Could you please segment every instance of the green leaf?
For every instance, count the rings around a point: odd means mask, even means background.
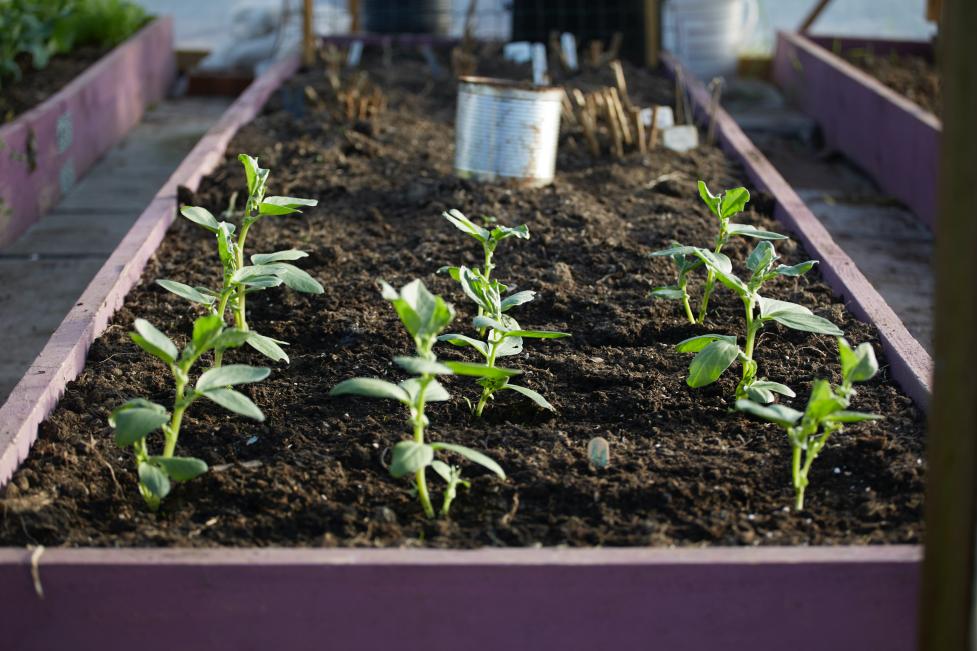
[[[222,221],[217,232],[218,248],[219,257],[226,272],[237,268],[236,249],[236,244],[233,237],[234,231],[233,225]]]
[[[202,393],[202,395],[215,403],[228,410],[243,416],[259,421],[264,421],[264,416],[260,409],[245,395],[232,389],[220,388],[214,388]]]
[[[418,375],[423,375],[427,374],[434,375],[446,375],[453,374],[452,370],[439,362],[416,357],[400,356],[396,356],[392,359],[395,363],[410,373]]]
[[[247,344],[265,356],[274,361],[283,361],[287,363],[290,361],[288,356],[280,345],[287,345],[287,342],[281,341],[249,331],[246,340]]]
[[[462,266],[458,271],[460,284],[465,294],[478,305],[491,314],[496,314],[501,311],[501,299],[497,290],[478,271]]]
[[[734,215],[742,212],[750,199],[750,195],[746,188],[738,187],[723,192],[721,204],[721,216],[727,220]]]
[[[462,213],[454,208],[452,210],[442,213],[442,216],[454,225],[458,229],[474,237],[481,242],[486,243],[492,234],[486,229],[476,224],[470,220]],[[528,231],[526,236],[528,239]]]
[[[225,387],[258,382],[268,377],[271,369],[264,367],[257,367],[241,364],[231,364],[208,370],[201,375],[197,381],[195,387],[197,391],[206,392],[215,388]]]
[[[131,339],[147,352],[168,364],[172,364],[178,356],[178,350],[174,343],[164,334],[147,321],[143,319],[136,319],[134,325],[136,332],[130,333]]]
[[[774,393],[778,393],[790,397],[795,397],[796,394],[788,387],[782,384],[765,380],[757,380],[745,387],[748,395],[754,401],[765,404],[773,402],[775,398]]]
[[[676,345],[676,351],[684,353],[697,353],[713,342],[719,340],[725,341],[733,345],[737,345],[737,338],[733,336],[714,334],[705,334],[686,339]]]
[[[649,254],[653,257],[681,257],[695,255],[701,250],[699,247],[690,246],[686,246],[678,244],[673,244],[668,248],[656,251]]]
[[[499,379],[519,375],[522,371],[499,367],[490,367],[484,364],[456,361],[443,361],[444,365],[451,369],[457,375]]]
[[[810,271],[819,262],[816,260],[811,260],[790,266],[779,265],[772,271],[775,273],[782,276],[795,277],[803,275]]]
[[[239,161],[243,164],[245,171],[249,195],[254,196],[259,175],[258,159],[245,154],[240,154],[238,157]]]
[[[292,261],[303,258],[308,257],[308,253],[300,250],[291,249],[265,254],[255,254],[251,256],[251,260],[254,265],[262,265],[276,262],[287,261]]]
[[[437,271],[437,273],[448,273],[451,278],[456,281],[460,281],[460,267],[454,266],[441,266]]]
[[[239,269],[234,273],[231,280],[236,283],[244,283],[255,278],[267,276],[273,276],[281,279],[284,284],[294,290],[305,293],[319,294],[324,292],[322,285],[303,270],[293,265],[285,263],[267,264],[246,266]]]
[[[394,446],[389,471],[393,477],[398,478],[411,474],[431,464],[434,458],[434,450],[431,445],[410,441],[400,441]]]
[[[194,352],[200,354],[212,348],[224,329],[224,322],[222,317],[215,314],[198,317],[194,322],[191,343],[191,347]],[[186,350],[183,355],[186,356]]]
[[[506,333],[506,337],[518,337],[540,339],[554,339],[570,337],[573,336],[569,333],[553,331],[531,330],[511,330]]]
[[[696,249],[694,253],[698,257],[712,270],[726,274],[732,274],[732,263],[728,256],[722,253],[715,252],[705,249]]]
[[[488,346],[485,342],[460,334],[451,333],[439,336],[437,340],[462,347],[469,346],[476,349],[486,358],[489,354]]]
[[[690,364],[687,382],[690,387],[698,388],[715,382],[737,358],[741,349],[735,344],[723,339],[718,339],[710,343],[697,354]]]
[[[759,305],[761,316],[764,320],[773,320],[795,330],[831,335],[842,336],[843,332],[835,325],[829,321],[812,313],[808,308],[794,303],[759,297]]]
[[[526,290],[517,292],[506,297],[501,301],[501,308],[503,312],[507,311],[512,308],[529,302],[535,299],[536,293],[530,290]]]
[[[280,286],[283,284],[283,280],[276,276],[252,276],[241,282],[240,284],[245,285],[248,289],[248,291],[258,291],[272,288]]]
[[[211,306],[218,300],[213,296],[204,294],[192,287],[175,281],[164,279],[158,279],[154,282],[166,290],[192,302]]]
[[[789,407],[777,404],[768,406],[763,406],[749,400],[741,399],[736,401],[736,408],[739,410],[777,424],[784,428],[788,428],[794,425],[803,415],[802,413]]]
[[[496,348],[496,357],[502,357],[518,355],[523,351],[524,347],[523,337],[506,335],[505,335]]]
[[[497,242],[501,241],[509,237],[515,236],[520,239],[524,239],[528,240],[530,237],[528,226],[524,224],[516,227],[498,226],[494,227],[490,233],[492,239]]]
[[[500,466],[493,460],[485,454],[464,446],[440,442],[430,443],[430,447],[436,450],[445,450],[457,453],[465,458],[486,468],[505,480],[506,475]]]
[[[410,396],[404,388],[390,382],[373,378],[354,378],[340,382],[330,391],[329,396],[354,395],[377,398],[392,399],[405,404],[410,404]]]
[[[431,462],[431,468],[446,482],[450,484],[453,480],[451,469],[449,465],[439,460],[436,459]]]
[[[258,209],[259,214],[264,215],[278,216],[301,212],[298,208],[301,206],[315,206],[318,204],[317,200],[303,199],[291,197],[272,196],[266,198],[259,204]]]
[[[500,388],[514,390],[515,391],[529,398],[539,406],[544,409],[555,412],[556,410],[554,406],[550,403],[539,393],[529,388],[519,385],[507,384]]]
[[[751,385],[757,387],[789,397],[796,397],[795,392],[789,387],[783,384],[767,380],[758,380]]]
[[[698,180],[698,186],[699,194],[702,199],[717,218],[721,218],[720,207],[721,201],[721,197],[712,194],[706,185],[702,180]]]
[[[217,233],[219,228],[220,224],[210,211],[202,207],[192,206],[182,206],[179,212],[187,219],[199,225],[213,233]]]
[[[140,483],[152,494],[161,499],[166,497],[172,488],[168,477],[165,471],[156,466],[146,462],[140,462],[138,466],[138,472]]]
[[[416,279],[401,288],[399,292],[381,280],[382,296],[392,303],[398,315],[410,334],[415,337],[435,337],[454,319],[454,309],[440,297],[433,295],[420,280]]]
[[[651,295],[656,298],[667,300],[682,300],[686,294],[681,288],[673,286],[668,287],[659,287],[652,290]]]
[[[759,242],[754,248],[747,260],[746,265],[749,270],[755,272],[766,269],[777,257],[774,247],[770,242],[765,240]]]
[[[144,438],[167,422],[170,416],[164,407],[143,399],[137,399],[129,401],[112,411],[109,417],[109,425],[115,429],[115,440],[117,444],[123,447],[130,445]]]
[[[789,239],[787,236],[769,231],[762,230],[750,225],[734,223],[727,224],[727,232],[731,237],[736,235],[764,240],[784,240]]]
[[[203,461],[199,459],[191,457],[173,457],[151,456],[149,461],[153,464],[158,466],[163,469],[170,479],[180,482],[190,480],[204,473],[208,470],[208,465]]]
[[[446,401],[450,399],[450,395],[443,386],[436,380],[431,380],[427,385],[424,396],[426,402]],[[417,394],[421,386],[421,380],[418,378],[410,378],[399,383],[399,386],[406,391],[412,404],[418,398]]]
[[[249,332],[234,328],[228,328],[223,330],[213,343],[213,349],[224,349],[236,348],[244,344],[254,333]]]
[[[487,316],[481,315],[473,318],[473,326],[477,329],[489,328],[503,333],[508,332],[508,328],[498,321]]]
[[[839,423],[853,423],[876,420],[883,419],[881,415],[843,410],[839,410],[828,415],[823,419],[828,422]]]
[[[844,338],[839,338],[838,345],[843,377],[847,383],[864,382],[874,377],[878,370],[878,364],[874,350],[868,342],[864,342],[853,350]]]

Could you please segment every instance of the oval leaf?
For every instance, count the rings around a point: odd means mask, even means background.
[[[290,361],[288,356],[280,346],[288,343],[264,336],[252,331],[247,333],[246,343],[253,348],[273,361],[283,361],[287,363]]]
[[[354,378],[338,383],[330,392],[329,396],[356,395],[377,398],[393,399],[405,404],[410,404],[410,397],[404,389],[397,385],[387,381],[373,378]]]
[[[232,389],[220,388],[215,388],[202,393],[202,395],[224,408],[240,415],[259,421],[264,421],[264,416],[260,409],[245,395]]]
[[[161,499],[166,497],[172,488],[168,477],[165,471],[154,465],[144,462],[140,462],[138,466],[138,472],[140,483],[152,494]]]
[[[135,343],[145,350],[168,364],[172,364],[178,356],[178,350],[174,343],[163,333],[145,319],[136,319],[134,325],[136,332],[129,335]]]
[[[207,464],[202,460],[190,457],[168,457],[154,456],[150,458],[151,463],[158,466],[163,469],[170,479],[177,481],[188,481],[204,473],[208,470]]]
[[[300,250],[291,249],[267,254],[255,254],[251,256],[251,260],[254,265],[260,265],[284,261],[292,261],[303,258],[308,257],[308,253]]]
[[[507,383],[501,389],[510,389],[519,393],[529,398],[541,408],[551,411],[556,412],[555,407],[550,403],[539,393],[527,387]]]
[[[713,383],[722,375],[736,359],[740,352],[740,348],[735,344],[723,339],[719,339],[710,343],[697,354],[690,365],[687,383],[690,387],[697,388]]]
[[[442,362],[457,375],[498,379],[519,375],[522,371],[499,367],[490,367],[486,365],[468,362],[454,361],[447,361]]]
[[[400,356],[396,356],[392,359],[395,363],[410,373],[418,375],[447,375],[454,374],[452,370],[446,366],[436,361],[428,360],[416,357]]]
[[[506,475],[500,466],[493,460],[485,454],[464,446],[453,444],[438,442],[436,443],[431,443],[430,447],[436,450],[445,450],[457,453],[465,458],[486,468],[505,480]]]
[[[159,405],[142,399],[137,399],[126,403],[113,411],[109,418],[109,423],[115,430],[115,440],[117,444],[124,447],[141,440],[167,422],[170,416],[166,409]]]
[[[411,474],[431,464],[434,457],[434,450],[432,446],[414,441],[400,441],[394,446],[389,471],[393,477],[398,478]]]
[[[210,306],[217,300],[214,296],[207,295],[192,287],[175,281],[164,279],[158,279],[154,282],[166,290],[192,302]]]
[[[232,364],[208,370],[199,377],[196,384],[196,389],[201,392],[205,392],[211,389],[257,382],[269,377],[270,369],[266,367],[256,367],[240,364]]]
[[[183,206],[180,210],[181,215],[204,228],[213,233],[217,233],[221,223],[206,209],[202,207],[192,206]]]

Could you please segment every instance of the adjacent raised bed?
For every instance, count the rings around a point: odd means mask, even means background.
[[[932,50],[927,43],[882,41],[825,37],[814,38],[794,33],[779,32],[773,68],[774,79],[794,103],[818,121],[829,146],[843,153],[868,172],[884,191],[903,202],[930,228],[934,228],[937,205],[937,180],[941,123],[939,118],[834,52],[835,47],[842,53],[855,49],[870,50],[882,58],[890,53],[932,58]]]
[[[211,646],[318,648],[325,638],[339,647],[372,647],[400,638],[410,648],[443,646],[446,641],[475,649],[496,649],[513,642],[538,648],[633,647],[650,643],[677,650],[721,646],[732,649],[769,648],[789,638],[794,649],[912,649],[920,550],[916,546],[660,549],[365,550],[221,549],[121,550],[53,549],[33,555],[35,572],[45,592],[44,602],[35,598],[30,551],[0,549],[0,604],[17,604],[19,617],[8,635],[17,648],[43,648],[78,637],[107,648],[130,647],[152,629],[154,643]],[[0,412],[0,477],[7,479],[34,441],[38,423],[51,411],[66,382],[80,374],[88,346],[104,330],[173,220],[177,184],[197,189],[200,178],[220,162],[230,139],[295,67],[292,61],[263,75],[188,158],[133,229]],[[917,357],[891,312],[781,179],[723,112],[716,125],[722,142],[743,162],[755,185],[770,192],[778,216],[823,263],[825,275],[861,315],[876,318],[889,363],[909,391],[926,396],[928,357]],[[643,343],[630,349],[614,305],[594,305],[579,334],[598,350],[644,363],[639,348],[654,349],[661,334],[653,313]],[[579,280],[579,292],[591,299],[603,284],[627,287],[629,275],[642,270],[619,265],[635,252],[622,244],[627,234],[607,232],[605,246],[586,251],[598,264]],[[350,322],[334,323],[327,314],[316,331],[290,339],[348,337],[340,363],[349,369],[371,344],[370,333]],[[598,366],[605,361],[591,358],[587,381],[566,394],[550,393],[567,412],[590,398],[605,403],[615,398],[597,395],[613,389]],[[411,207],[387,218],[367,210],[338,216],[366,232],[396,233],[409,227],[418,209]],[[528,363],[536,379],[561,388],[582,357],[568,355],[562,362],[542,351]],[[422,178],[404,194],[390,188],[355,187],[354,193],[381,192],[415,203],[444,183],[462,193],[474,191],[457,181]],[[659,427],[666,438],[670,405],[649,391],[647,419],[622,421],[623,428]],[[132,595],[149,584],[157,604],[179,603],[180,627],[169,626],[174,613],[164,607],[144,612],[131,609]],[[547,295],[572,299],[566,271],[537,249],[536,262],[554,266]],[[606,215],[630,214],[638,224],[643,212],[634,199],[579,207]],[[403,264],[403,275],[443,263],[418,241]],[[529,407],[516,405],[511,437],[528,437],[542,418]],[[676,357],[661,370],[666,392],[677,389],[686,360]],[[889,390],[886,399],[899,408],[901,424],[919,423],[907,398]],[[313,258],[328,266],[344,253],[329,241],[327,229]],[[318,374],[335,360],[295,357],[292,368]],[[387,493],[391,506],[410,514],[413,504],[398,483]],[[355,456],[373,454],[367,440],[350,440],[349,472],[358,473]],[[370,285],[361,268],[357,276],[330,279],[344,292]],[[341,407],[360,420],[378,412],[373,404],[345,401]],[[287,190],[300,194],[324,163],[311,154],[308,175]],[[379,300],[360,296],[364,320],[387,310]],[[201,190],[214,201],[216,184],[236,169],[228,163]],[[811,353],[810,365],[832,365],[830,343]],[[364,156],[370,141],[352,135],[346,157]],[[468,249],[447,230],[439,242],[455,255]],[[873,332],[843,316],[838,305],[834,311],[860,340]],[[284,534],[301,526],[301,517],[266,523]],[[462,496],[458,520],[471,522],[474,497]],[[682,499],[708,499],[718,478],[703,477],[702,492]],[[704,87],[692,81],[692,97],[699,106],[709,106]],[[761,471],[774,475],[764,488],[784,484],[784,466]],[[560,196],[539,191],[540,211],[546,211]],[[588,225],[583,212],[560,228],[571,231]],[[598,181],[621,172],[613,165],[591,171]],[[600,477],[570,459],[566,473]],[[646,288],[638,283],[629,299],[647,303]],[[721,414],[721,390],[703,397]],[[687,171],[714,153],[679,161]],[[268,485],[287,503],[292,499],[288,487]],[[301,236],[304,222],[294,222],[285,239]],[[545,246],[552,233],[536,229],[533,236]],[[634,454],[622,440],[618,464]],[[560,446],[558,431],[538,444]],[[345,498],[354,501],[363,488],[352,484]],[[532,503],[531,487],[522,487],[524,508]],[[668,207],[667,195],[641,198]],[[504,206],[505,191],[492,190],[489,195]],[[648,378],[635,375],[634,385],[640,390]],[[811,618],[811,603],[818,604],[818,618]],[[376,344],[395,350],[397,340]],[[676,341],[682,328],[669,328]],[[656,308],[669,315],[674,305]],[[512,492],[503,493],[508,509]]]
[[[172,20],[166,16],[154,20],[107,54],[54,95],[0,128],[0,247],[10,243],[55,205],[64,193],[109,149],[139,122],[147,106],[163,98],[175,75],[172,39]]]

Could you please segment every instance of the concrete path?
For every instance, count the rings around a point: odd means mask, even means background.
[[[903,321],[912,335],[932,354],[933,300],[933,277],[932,273],[933,235],[910,210],[882,192],[872,180],[842,156],[819,148],[816,122],[786,104],[777,90],[766,83],[740,79],[732,85],[724,100],[725,107],[796,191]]]
[[[165,101],[148,111],[142,123],[133,130],[122,143],[109,152],[64,198],[59,205],[15,242],[0,252],[0,397],[2,403],[95,274],[155,194],[198,140],[216,121],[232,100],[223,98],[181,98]]]

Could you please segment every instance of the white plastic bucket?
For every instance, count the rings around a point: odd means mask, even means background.
[[[718,76],[731,75],[736,69],[738,52],[755,30],[759,17],[758,0],[666,0],[662,22],[663,48],[675,55],[690,72],[705,80]]]
[[[535,87],[528,84],[481,77],[461,77],[459,85],[455,130],[456,134],[454,168],[457,176],[482,181],[512,180],[528,186],[540,186],[550,184],[554,178],[563,92],[561,88]]]

